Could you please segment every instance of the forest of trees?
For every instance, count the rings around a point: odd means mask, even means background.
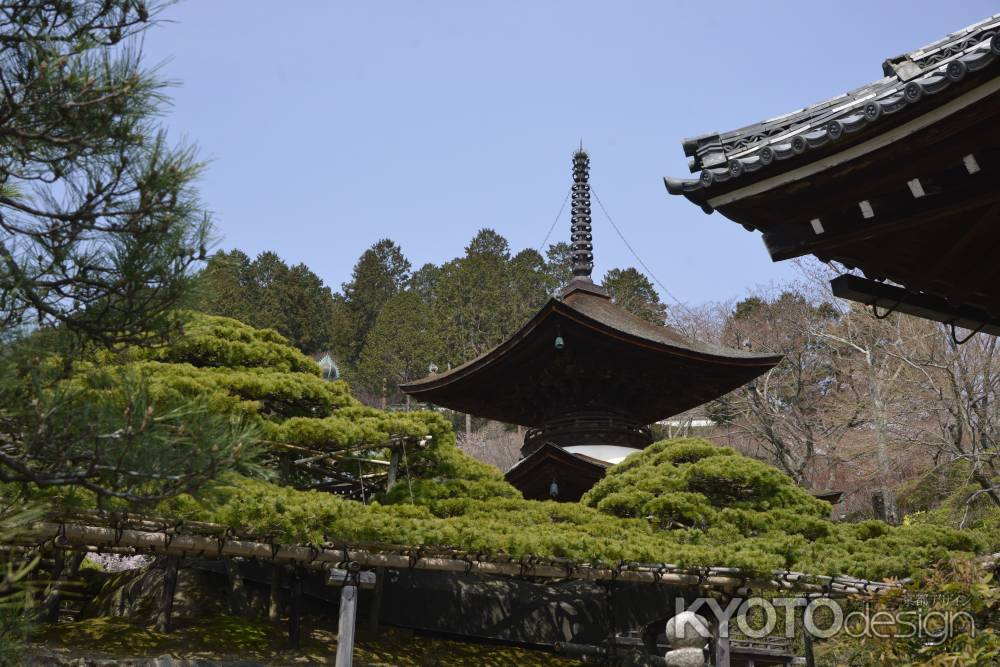
[[[545,258],[532,248],[513,253],[507,240],[493,230],[482,229],[470,240],[463,255],[439,266],[428,263],[415,270],[401,248],[389,239],[381,239],[359,257],[347,282],[338,293],[325,286],[320,278],[303,264],[290,267],[271,251],[252,259],[239,250],[215,254],[200,275],[196,308],[207,313],[235,318],[254,326],[275,328],[307,355],[331,351],[357,393],[374,405],[394,404],[404,400],[397,386],[427,375],[430,365],[443,369],[466,362],[500,343],[524,323],[571,278],[567,243],[549,245]],[[615,301],[645,319],[663,324],[667,310],[647,277],[634,268],[608,270],[603,281]]]

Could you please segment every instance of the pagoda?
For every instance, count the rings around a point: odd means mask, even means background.
[[[776,366],[781,356],[730,349],[688,339],[669,327],[650,323],[614,304],[605,289],[592,281],[593,246],[588,154],[581,149],[573,155],[572,213],[572,280],[511,337],[488,352],[460,366],[400,387],[418,400],[489,419],[527,427],[519,461],[505,476],[527,498],[576,501],[604,475],[605,469],[653,442],[649,425],[719,397]]]

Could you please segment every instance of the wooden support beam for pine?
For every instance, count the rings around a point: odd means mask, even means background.
[[[383,566],[375,569],[375,584],[369,616],[369,632],[376,637],[379,633],[380,613],[381,601],[383,594],[385,575],[386,570]]]
[[[205,558],[236,556],[274,562],[295,563],[302,567],[327,570],[339,563],[354,561],[364,568],[413,569],[454,572],[491,576],[512,576],[595,581],[617,581],[734,590],[745,586],[761,590],[792,590],[824,597],[843,595],[875,595],[897,589],[899,585],[865,581],[850,577],[815,577],[800,573],[776,571],[769,576],[759,577],[744,575],[732,568],[702,568],[698,572],[677,570],[672,566],[659,564],[632,564],[621,569],[570,562],[564,564],[526,558],[523,562],[516,560],[489,560],[438,555],[430,556],[409,553],[399,546],[357,546],[334,544],[319,548],[293,545],[274,545],[252,539],[223,538],[224,528],[216,525],[211,536],[46,522],[37,522],[17,536],[17,543],[28,546],[49,544],[57,537],[61,545],[108,546],[133,547],[142,552]]]
[[[279,620],[281,613],[280,602],[281,588],[282,566],[274,562],[271,572],[269,596],[268,617],[270,621],[275,622]]]
[[[53,582],[53,586],[47,595],[43,604],[46,609],[45,615],[47,622],[54,623],[58,621],[59,605],[60,598],[57,583],[65,567],[66,553],[64,550],[58,550],[53,553],[53,566],[51,574]]]
[[[803,635],[804,653],[806,667],[816,667],[813,646],[813,638],[806,628],[804,622],[804,612],[805,606],[799,608],[800,610],[796,615],[801,626]]]
[[[289,619],[289,644],[291,648],[296,649],[300,648],[301,638],[302,593],[302,583],[303,573],[301,569],[296,567],[293,574],[291,596],[291,607]]]
[[[171,622],[172,612],[178,578],[179,557],[175,556],[167,556],[164,562],[164,572],[162,596],[160,609],[156,621],[156,629],[161,632],[167,633],[171,632],[172,626]]]
[[[401,448],[393,448],[391,453],[388,473],[386,490],[390,491],[397,481],[399,467],[401,456]]]
[[[336,658],[335,667],[351,667],[353,662],[353,651],[357,600],[359,593],[359,587],[354,583],[348,583],[342,587],[340,602]]]
[[[239,565],[231,557],[223,559],[230,587],[230,606],[233,613],[240,616],[249,616],[250,608],[248,597],[242,576],[239,570]]]
[[[359,586],[364,589],[370,589],[375,587],[376,583],[376,575],[373,571],[362,570],[359,564],[355,562],[350,562],[347,570],[338,568],[329,570],[328,581],[329,584],[335,586],[354,585]]]
[[[425,447],[432,438],[429,434],[420,438],[409,438],[401,436],[392,436],[389,441],[378,444],[368,443],[341,448],[334,451],[325,452],[314,449],[291,444],[268,441],[261,443],[274,447],[307,454],[314,460],[331,457],[337,457],[360,451],[380,449],[395,449],[401,447],[408,441],[419,449]]]
[[[728,634],[724,637],[720,633],[721,622],[714,623],[714,635],[712,644],[713,658],[712,666],[717,667],[731,667],[731,650],[730,639]]]
[[[85,553],[75,553],[68,555],[63,555],[57,559],[58,574],[54,573],[53,582],[43,603],[43,612],[50,622],[58,621],[63,595],[63,590],[71,586],[71,580],[77,576],[81,563],[85,557]]]

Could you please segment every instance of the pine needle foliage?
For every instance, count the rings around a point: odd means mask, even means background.
[[[891,527],[883,523],[837,524],[824,518],[829,507],[796,487],[784,473],[701,439],[663,441],[614,468],[580,503],[533,502],[502,493],[507,485],[497,477],[459,478],[483,472],[450,446],[438,446],[436,475],[413,482],[414,505],[409,503],[406,485],[398,485],[383,502],[364,505],[324,493],[298,491],[263,481],[232,477],[201,502],[181,497],[161,509],[172,514],[223,523],[255,534],[280,536],[284,541],[317,543],[329,539],[458,549],[491,555],[565,557],[584,562],[666,562],[687,566],[723,565],[760,573],[785,568],[820,574],[847,574],[875,579],[910,576],[929,566],[986,549],[990,537],[977,532],[939,528]],[[712,496],[700,492],[706,482],[745,490],[737,501],[731,494]]]
[[[168,348],[122,352],[115,363],[146,375],[152,396],[165,400],[201,398],[223,415],[237,415],[257,427],[276,452],[283,444],[328,452],[371,443],[375,451],[391,435],[433,436],[427,449],[409,449],[399,483],[368,505],[320,491],[302,491],[277,482],[232,473],[195,497],[183,495],[159,504],[158,514],[222,523],[252,534],[273,536],[284,543],[319,543],[325,540],[372,541],[403,545],[462,549],[473,553],[562,557],[613,564],[619,561],[666,562],[687,566],[730,566],[761,573],[780,568],[873,578],[904,577],[959,554],[979,553],[991,545],[989,536],[976,531],[910,526],[894,528],[881,523],[839,524],[828,521],[829,506],[815,499],[779,470],[698,438],[660,441],[616,466],[578,503],[526,501],[493,469],[458,452],[449,422],[435,412],[389,413],[360,405],[343,382],[322,380],[317,366],[272,331],[258,330],[228,318],[188,314],[182,338]],[[92,382],[113,360],[97,360],[77,381]]]
[[[150,408],[157,415],[174,406],[196,402],[215,418],[241,424],[263,443],[264,463],[270,463],[270,473],[280,468],[280,457],[302,457],[302,453],[289,453],[285,445],[328,453],[361,448],[363,453],[381,456],[391,436],[404,436],[415,440],[430,437],[430,446],[422,450],[411,446],[403,463],[410,484],[397,486],[389,496],[395,499],[409,498],[410,489],[422,497],[478,496],[516,496],[516,491],[505,483],[497,470],[461,455],[455,447],[450,422],[432,412],[392,413],[367,407],[354,398],[345,382],[324,380],[318,365],[272,329],[258,329],[229,318],[188,312],[177,314],[183,330],[169,345],[97,352],[86,361],[77,362],[73,376],[57,386],[57,391],[78,396],[74,404],[81,408],[116,395],[126,377],[144,383]],[[59,358],[51,358],[42,365],[59,365]],[[351,474],[358,472],[358,462],[349,463]],[[247,446],[242,461],[257,448]],[[262,471],[243,465],[243,472]],[[295,483],[294,475],[285,482]]]
[[[584,505],[503,497],[472,498],[455,495],[412,503],[365,505],[318,491],[300,491],[268,482],[234,476],[198,500],[183,496],[164,504],[159,510],[175,516],[222,523],[253,534],[273,536],[287,543],[319,543],[328,539],[456,549],[487,555],[565,557],[584,562],[667,562],[685,566],[723,565],[760,573],[785,568],[820,574],[848,574],[876,579],[911,576],[923,567],[945,561],[958,553],[982,550],[985,538],[970,531],[941,530],[927,531],[891,527],[875,522],[853,525],[829,523],[821,519],[797,522],[789,514],[756,516],[753,511],[743,511],[710,528],[662,529],[644,518],[621,518]]]
[[[241,422],[232,423],[198,398],[187,404],[157,401],[140,369],[115,367],[110,373],[94,373],[89,384],[80,382],[76,362],[88,363],[95,348],[118,350],[125,345],[155,345],[176,334],[178,306],[190,297],[194,269],[204,258],[212,237],[211,222],[195,187],[203,168],[195,146],[170,141],[157,119],[168,105],[167,82],[142,62],[142,37],[168,3],[152,0],[12,0],[2,3],[0,27],[0,77],[2,81],[0,140],[0,481],[45,487],[80,486],[107,498],[149,503],[172,493],[190,491],[216,471],[230,466],[256,435]]]

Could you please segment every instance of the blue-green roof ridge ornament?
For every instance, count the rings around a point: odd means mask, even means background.
[[[324,379],[333,380],[339,379],[340,375],[339,368],[336,363],[329,354],[325,354],[317,363],[322,368]]]

